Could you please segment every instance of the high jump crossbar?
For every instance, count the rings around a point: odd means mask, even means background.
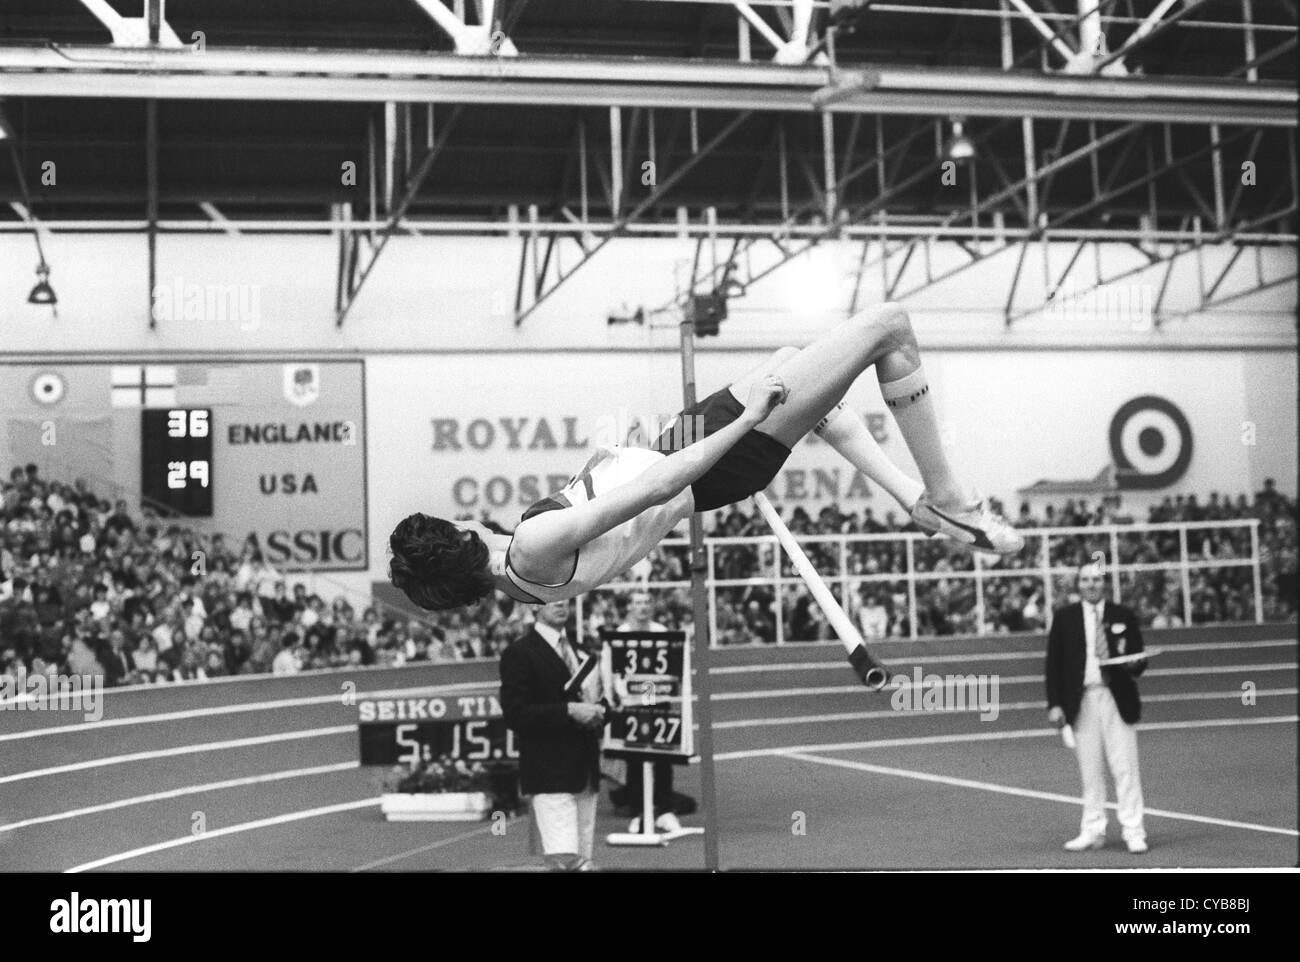
[[[797,572],[822,610],[846,650],[851,665],[868,688],[875,691],[882,690],[889,682],[889,673],[869,652],[862,637],[842,607],[836,600],[820,575],[766,496],[761,491],[753,495],[754,502],[786,552]],[[777,618],[783,614],[777,611]]]

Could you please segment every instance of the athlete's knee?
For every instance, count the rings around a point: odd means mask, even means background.
[[[864,333],[876,348],[889,352],[900,350],[909,353],[914,352],[917,346],[915,336],[908,313],[902,305],[895,302],[885,302],[867,309],[854,316],[851,322],[861,326]]]
[[[908,312],[902,305],[895,302],[886,302],[880,306],[879,323],[889,334],[891,338],[900,343],[915,343],[915,337]]]

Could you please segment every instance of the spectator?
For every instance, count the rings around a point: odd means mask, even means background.
[[[286,592],[286,581],[282,578],[277,578],[273,584],[272,597],[263,607],[269,617],[281,623],[288,623],[292,621],[296,610],[296,606],[293,600],[289,598]]]
[[[126,649],[126,637],[124,631],[115,628],[109,634],[109,648],[104,657],[105,677],[105,684],[109,686],[122,684],[131,679],[137,668],[133,652]]]
[[[889,623],[889,616],[886,607],[880,602],[879,597],[874,591],[866,595],[858,614],[859,629],[866,640],[887,638]]]
[[[65,636],[64,642],[66,667],[69,674],[85,676],[102,676],[106,674],[104,667],[97,657],[94,648],[94,638],[87,626],[81,625],[76,628],[74,632]]]
[[[297,674],[302,668],[297,650],[298,642],[298,636],[291,632],[285,635],[279,653],[275,655],[272,665],[272,673],[276,675]]]
[[[131,656],[134,662],[135,672],[138,680],[145,683],[155,680],[159,667],[159,660],[157,642],[150,636],[146,635]]]

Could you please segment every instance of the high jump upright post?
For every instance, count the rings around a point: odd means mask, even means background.
[[[699,725],[697,745],[700,757],[701,783],[701,804],[705,825],[703,840],[705,869],[712,872],[720,869],[711,703],[710,652],[711,630],[706,579],[709,575],[702,520],[699,513],[692,512],[690,519],[690,562],[693,620],[696,708]],[[694,356],[694,313],[687,310],[681,323],[681,358],[684,408],[688,409],[696,403],[696,386]],[[691,430],[690,437],[694,438],[693,426],[682,424],[683,431]]]

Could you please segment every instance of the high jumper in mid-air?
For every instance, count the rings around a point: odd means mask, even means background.
[[[909,318],[900,304],[886,303],[861,312],[803,348],[781,348],[760,365],[677,416],[703,424],[701,432],[666,429],[651,448],[601,448],[562,489],[527,508],[512,536],[498,533],[475,521],[449,521],[416,512],[401,521],[391,535],[390,579],[412,602],[429,611],[471,605],[498,590],[523,603],[540,604],[575,597],[619,576],[647,555],[683,518],[741,501],[767,488],[801,438],[813,432],[899,502],[921,530],[988,553],[1015,553],[1023,547],[1023,538],[964,485],[944,451],[936,408]],[[921,482],[909,477],[886,456],[859,416],[845,407],[843,399],[850,386],[869,367],[874,367],[881,391],[920,472]]]

